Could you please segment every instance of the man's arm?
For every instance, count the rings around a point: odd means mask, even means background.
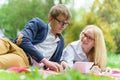
[[[40,62],[44,57],[34,46],[32,43],[37,34],[38,30],[39,32],[44,25],[45,27],[44,21],[43,23],[40,19],[36,18],[34,18],[28,22],[25,26],[25,27],[22,32],[23,35],[22,40],[20,44],[20,46],[26,53],[27,54],[29,55],[38,62]]]

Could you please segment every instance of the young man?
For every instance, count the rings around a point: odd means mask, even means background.
[[[60,4],[52,7],[49,13],[48,20],[49,18],[49,23],[47,24],[45,24],[42,20],[38,18],[34,18],[28,22],[25,26],[25,27],[22,32],[18,37],[16,41],[16,44],[20,46],[32,60],[31,61],[39,63],[38,64],[38,65],[42,63],[46,67],[55,71],[60,71],[62,70],[62,66],[58,64],[60,60],[64,46],[64,40],[61,34],[62,32],[69,23],[71,16],[70,12],[66,6],[62,4]]]

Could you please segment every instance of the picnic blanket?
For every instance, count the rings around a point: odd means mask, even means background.
[[[112,68],[110,72],[104,72],[97,74],[95,72],[95,75],[100,76],[106,76],[117,79],[120,79],[120,69],[116,68]],[[17,73],[25,72],[26,73],[31,72],[31,70],[27,68],[16,67],[12,67],[8,69],[8,71],[19,72]],[[48,75],[57,75],[62,74],[51,70],[40,70],[40,74],[47,76]],[[91,74],[90,72],[89,74]]]
[[[120,79],[120,69],[116,68],[112,68],[110,72],[103,73],[100,75],[105,75],[110,77],[113,78]]]
[[[31,72],[31,70],[27,68],[17,67],[12,67],[7,70],[9,71],[16,72],[19,73],[23,73],[21,72],[27,73]],[[50,70],[45,70],[41,69],[39,70],[40,74],[47,75],[51,74],[56,75],[60,74],[60,73]]]

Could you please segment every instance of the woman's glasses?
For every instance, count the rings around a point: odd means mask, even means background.
[[[81,33],[85,36],[83,37],[86,37],[88,41],[89,42],[94,41],[96,40],[89,35],[84,32]]]

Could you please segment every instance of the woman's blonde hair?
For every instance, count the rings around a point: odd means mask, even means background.
[[[93,60],[96,66],[97,64],[103,71],[105,69],[107,61],[107,52],[104,38],[102,30],[98,27],[94,25],[90,25],[86,26],[82,32],[86,31],[88,29],[92,29],[93,31],[93,33],[95,37],[95,45],[93,49],[95,50],[92,50],[88,53],[92,53],[92,59],[93,57],[92,61]],[[81,33],[79,37],[80,37],[81,40]]]

